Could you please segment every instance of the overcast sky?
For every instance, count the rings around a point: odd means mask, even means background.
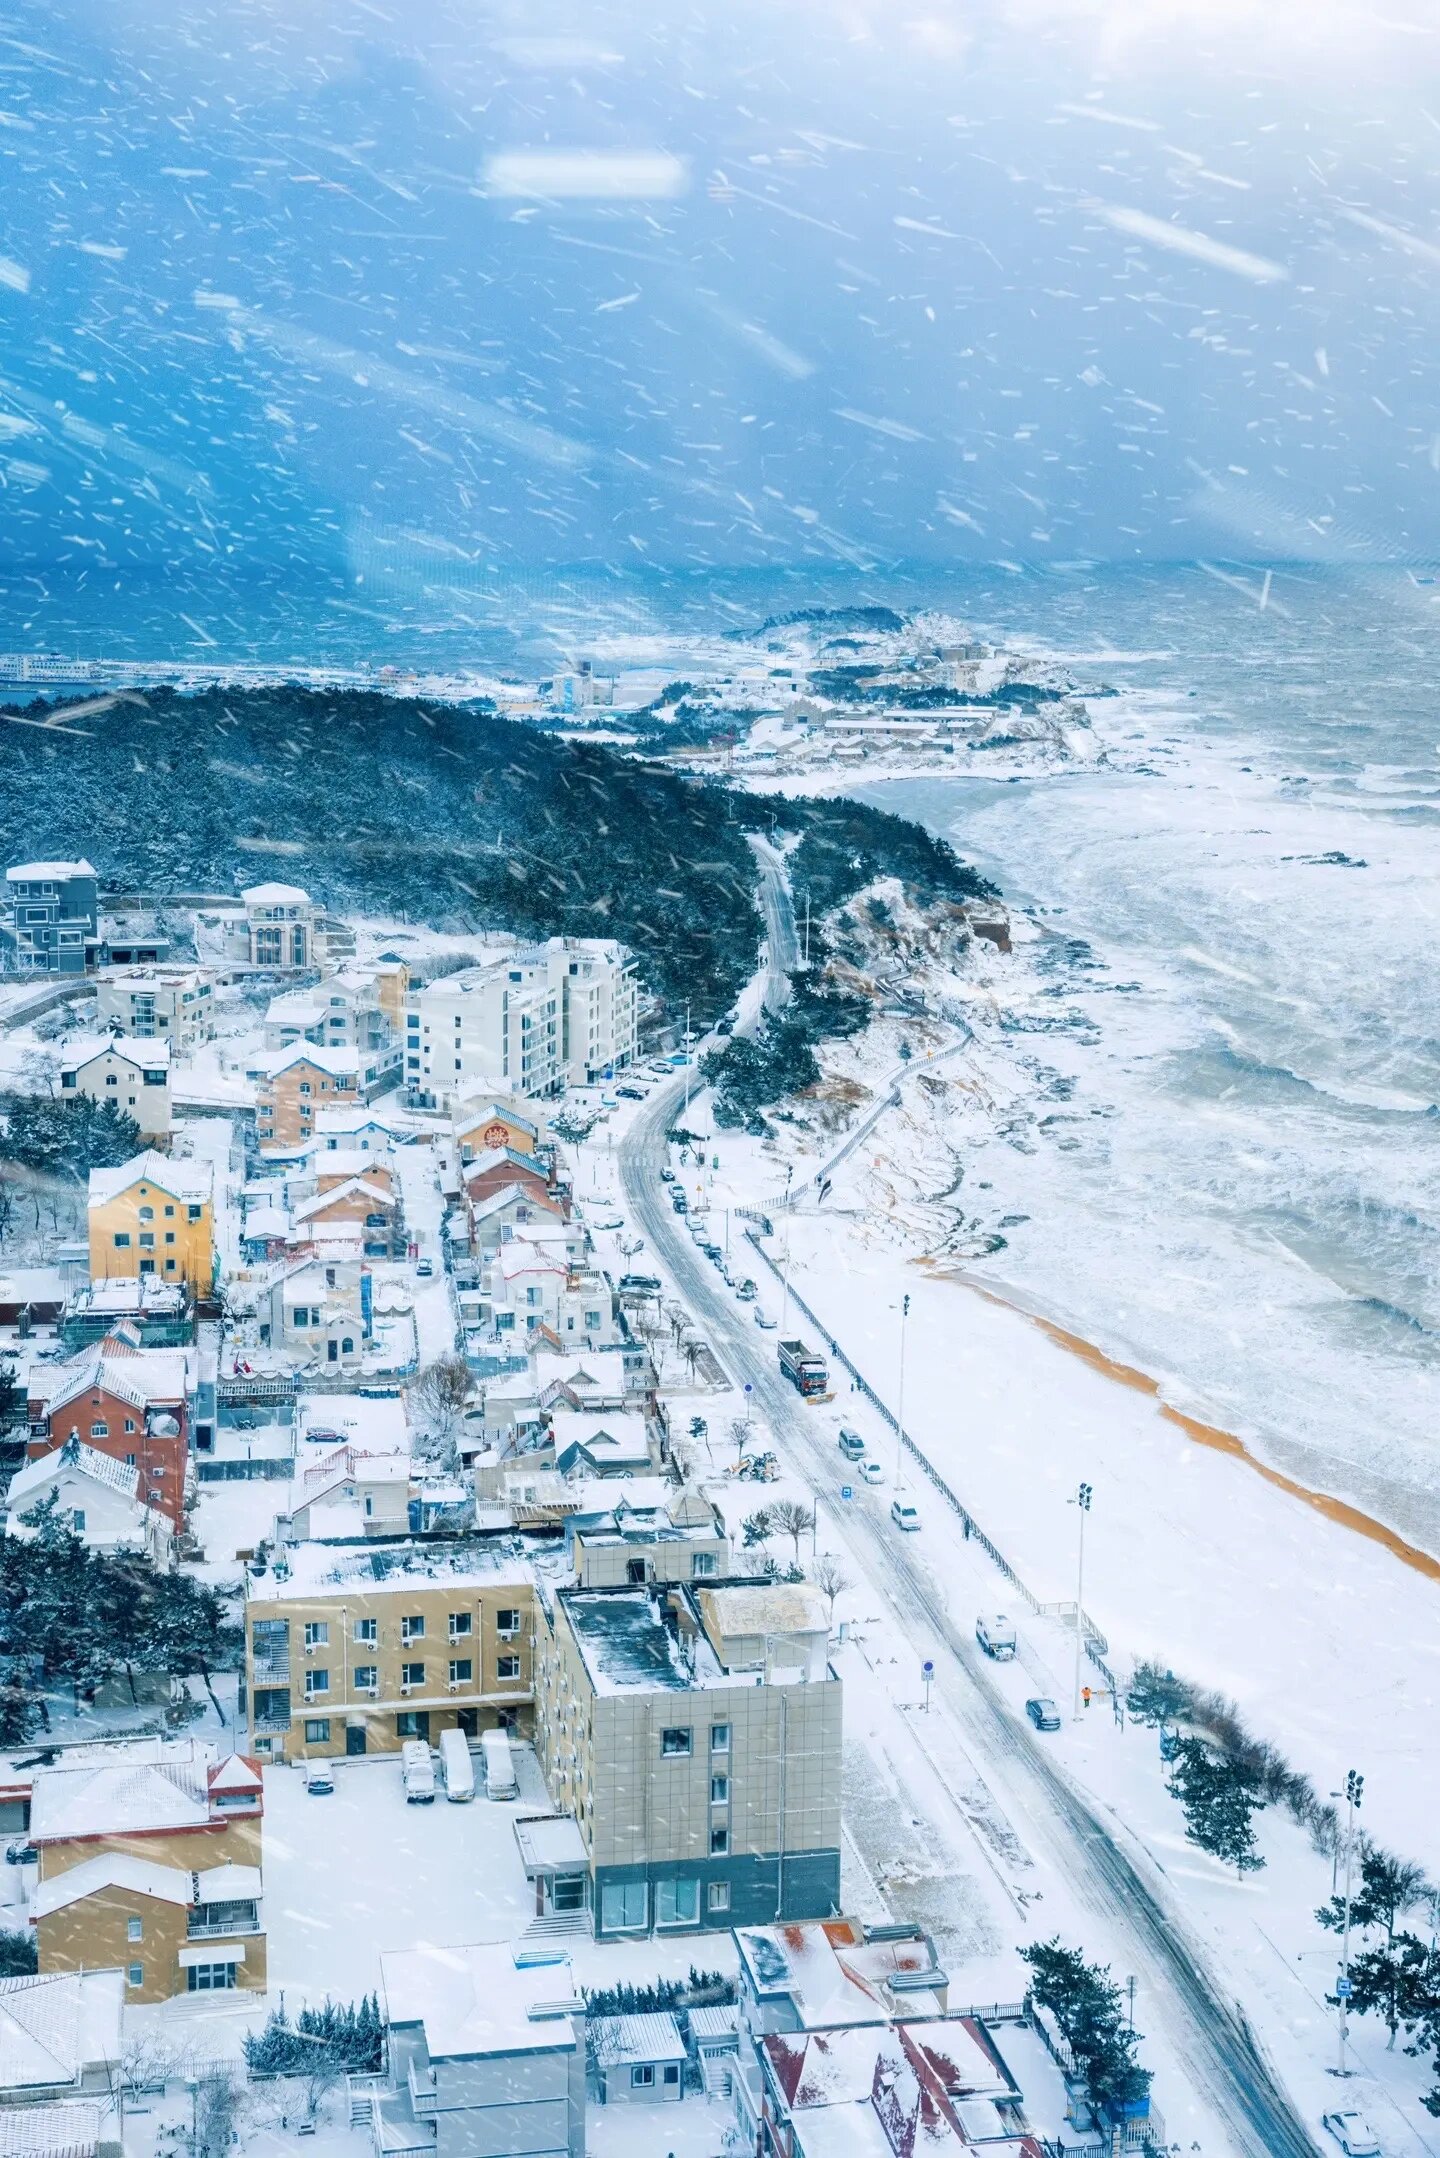
[[[262,0],[197,8],[186,0],[56,0],[13,10],[0,49],[0,566],[161,565],[202,557],[365,570],[404,560],[506,569],[607,561],[668,566],[1296,556],[1342,563],[1440,556],[1440,9],[1400,0],[1371,11],[1304,0],[956,5],[949,0],[705,0],[510,8],[476,0]]]

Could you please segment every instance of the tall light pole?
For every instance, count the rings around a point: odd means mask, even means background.
[[[1080,1482],[1074,1502],[1077,1506],[1079,1526],[1075,1626],[1074,1716],[1077,1720],[1082,1712],[1082,1685],[1084,1642],[1083,1596],[1084,1570],[1084,1539],[1086,1519],[1091,1506],[1092,1488],[1087,1482]]]
[[[911,1301],[908,1292],[902,1299],[900,1330],[898,1402],[897,1413],[897,1439],[895,1489],[898,1495],[903,1479],[904,1439],[905,1351],[906,1339],[906,1327]]]
[[[782,1315],[780,1331],[782,1339],[788,1328],[788,1307],[789,1285],[788,1276],[790,1253],[790,1208],[791,1204],[790,1189],[794,1173],[794,1163],[788,1163],[786,1167],[785,1218],[785,1246],[782,1261]]]
[[[691,1038],[691,1008],[688,999],[685,1009],[685,1029],[683,1041],[685,1056],[684,1111],[687,1118],[690,1104],[691,1066],[690,1044]]]
[[[1355,1815],[1361,1807],[1364,1778],[1352,1769],[1347,1773],[1344,1794],[1347,1810],[1344,1877],[1344,1908],[1339,1981],[1337,1985],[1337,2077],[1345,2077],[1349,2073],[1346,2063],[1348,2004],[1351,1983],[1349,1973],[1352,1906],[1352,1867],[1355,1833]]]

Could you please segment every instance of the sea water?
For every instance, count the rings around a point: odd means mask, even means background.
[[[896,783],[865,791],[944,834],[1042,925],[1057,1017],[1087,1022],[1023,1042],[1068,1095],[1023,1145],[990,1144],[970,1168],[1017,1223],[984,1269],[1101,1346],[1159,1378],[1176,1403],[1237,1432],[1288,1474],[1353,1502],[1440,1552],[1440,1019],[1440,716],[1433,690],[1438,588],[1404,573],[1345,580],[1308,571],[1225,582],[1199,571],[1028,583],[989,608],[985,626],[1069,658],[1079,678],[1122,688],[1092,706],[1111,753],[1099,766],[1008,783],[971,778]]]

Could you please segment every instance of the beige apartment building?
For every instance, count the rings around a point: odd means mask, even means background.
[[[554,1805],[576,1825],[597,1939],[831,1916],[840,1909],[841,1682],[829,1663],[824,1599],[808,1587],[744,1581],[701,1586],[671,1582],[632,1587],[563,1589],[537,1594],[536,1744]],[[574,1894],[575,1882],[539,1878],[540,1894]]]
[[[96,979],[98,1027],[142,1039],[165,1039],[175,1053],[185,1055],[212,1038],[215,1030],[213,985],[207,973],[196,967],[160,964],[112,970]]]
[[[323,1109],[356,1104],[361,1087],[361,1063],[354,1049],[322,1047],[303,1043],[265,1053],[247,1073],[256,1083],[258,1144],[261,1154],[293,1152],[309,1144],[314,1136],[316,1115]]]
[[[170,1086],[170,1047],[165,1040],[136,1041],[110,1036],[80,1038],[68,1047],[61,1063],[60,1078],[62,1100],[82,1095],[99,1104],[110,1102],[120,1113],[134,1121],[146,1146],[168,1146],[172,1122]]]
[[[455,1727],[472,1737],[494,1728],[528,1729],[533,1693],[534,1600],[531,1571],[524,1561],[479,1542],[376,1547],[296,1546],[264,1574],[246,1580],[246,1669],[254,1752],[268,1760],[395,1752],[409,1737],[435,1742],[444,1730]]]

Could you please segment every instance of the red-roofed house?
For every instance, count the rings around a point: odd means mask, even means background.
[[[28,1458],[37,1460],[72,1440],[138,1471],[136,1495],[140,1502],[161,1512],[174,1530],[182,1528],[187,1500],[192,1382],[187,1351],[140,1348],[133,1333],[122,1326],[75,1358],[57,1366],[33,1365],[30,1373]]]

